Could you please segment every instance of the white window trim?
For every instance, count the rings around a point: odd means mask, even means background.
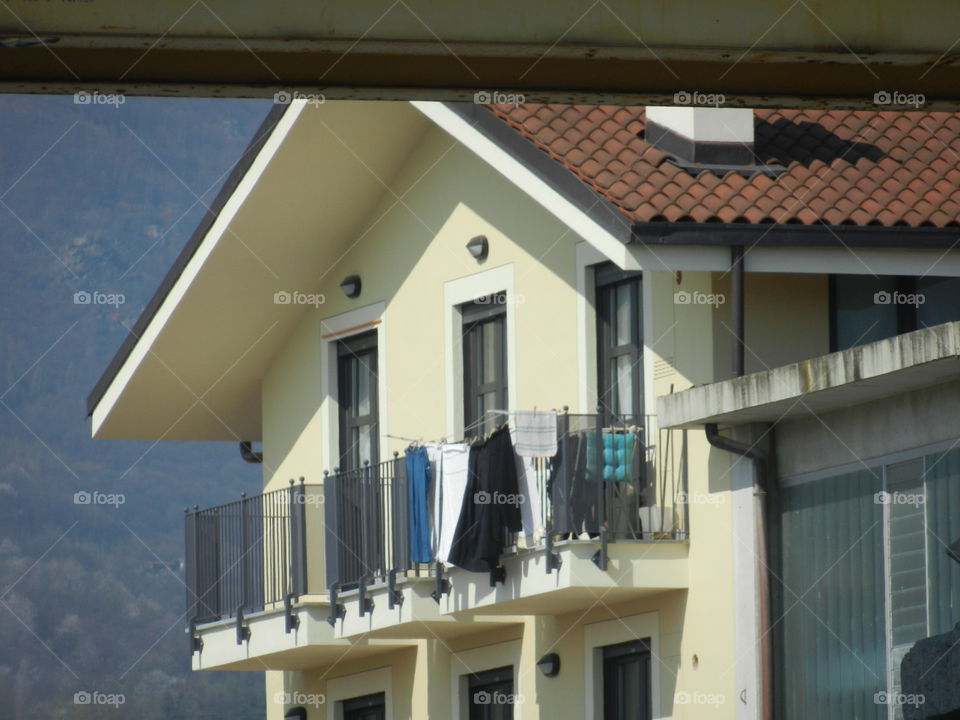
[[[532,693],[525,693],[525,686],[523,674],[519,672],[523,642],[516,640],[451,653],[451,712],[450,717],[456,720],[466,720],[469,716],[469,675],[510,665],[513,670],[513,679],[514,695],[520,698],[533,698]],[[514,705],[514,720],[523,720],[524,715],[523,710],[525,704],[522,700]]]
[[[391,667],[384,667],[376,669],[330,679],[326,683],[325,703],[327,710],[326,716],[327,720],[343,720],[343,701],[372,694],[383,692],[385,697],[385,720],[394,720]]]
[[[602,720],[603,686],[603,677],[602,648],[635,639],[649,638],[651,655],[651,695],[652,717],[656,720],[662,717],[660,709],[660,654],[659,621],[658,612],[654,611],[584,625],[585,708],[585,720]]]
[[[330,471],[339,463],[339,418],[337,342],[342,339],[367,332],[373,329],[377,331],[378,384],[377,393],[379,436],[378,440],[381,450],[386,449],[387,421],[387,401],[385,311],[385,303],[381,301],[325,319],[320,321],[322,374],[321,384],[322,406],[323,445],[324,461]],[[336,337],[325,337],[335,333]],[[371,327],[369,323],[379,323]]]
[[[516,330],[517,325],[516,310],[518,301],[514,286],[514,264],[505,265],[446,282],[444,286],[444,341],[446,412],[446,437],[452,440],[463,436],[463,385],[462,314],[460,306],[484,296],[505,291],[507,362],[508,406],[502,409],[513,410],[517,407],[517,353]]]
[[[597,362],[597,330],[595,301],[596,289],[593,266],[605,262],[608,258],[593,246],[585,242],[579,242],[575,248],[576,278],[577,290],[578,386],[579,390],[577,411],[581,413],[595,413],[597,406],[598,371]]]

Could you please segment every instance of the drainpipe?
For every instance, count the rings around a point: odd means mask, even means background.
[[[706,438],[711,446],[752,460],[754,469],[754,504],[756,533],[756,571],[758,582],[758,617],[760,666],[760,707],[762,720],[773,720],[773,711],[772,635],[770,603],[770,580],[768,566],[769,529],[767,520],[768,454],[764,449],[720,435],[717,424],[708,422],[705,426]]]
[[[733,336],[731,369],[733,377],[741,377],[744,373],[744,269],[743,265],[744,249],[739,245],[733,245],[731,249],[731,315]]]
[[[252,441],[241,441],[239,444],[241,458],[245,461],[252,464],[261,464],[263,460],[263,456],[262,452],[254,452],[252,449]]]

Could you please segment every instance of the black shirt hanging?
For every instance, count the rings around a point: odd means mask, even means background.
[[[469,459],[469,477],[449,559],[452,564],[472,572],[489,572],[499,565],[507,532],[522,531],[520,503],[525,500],[519,493],[514,451],[508,427],[502,427],[484,441],[472,446]]]

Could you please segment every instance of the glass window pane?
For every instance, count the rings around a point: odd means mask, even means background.
[[[633,401],[634,366],[630,355],[622,355],[611,359],[611,375],[614,380],[615,390],[613,397],[615,406],[613,412],[623,417],[632,416],[634,412]]]
[[[922,328],[953,321],[960,320],[960,278],[929,277],[917,279],[917,291],[925,301],[917,307],[917,327]]]
[[[370,359],[368,355],[355,360],[354,364],[356,376],[355,393],[356,411],[356,415],[363,416],[370,414],[371,410],[371,397],[370,390],[372,370],[368,365]]]
[[[616,346],[625,345],[633,343],[633,331],[634,321],[631,304],[631,284],[625,283],[616,287],[614,296],[615,308],[615,328]]]
[[[481,330],[482,334],[482,345],[480,350],[481,358],[481,382],[486,383],[495,381],[497,372],[497,321],[483,323]]]
[[[366,462],[373,462],[373,425],[367,424],[356,427],[357,458],[361,467]]]
[[[925,459],[926,480],[927,546],[929,621],[931,635],[951,631],[960,615],[960,579],[958,575],[958,566],[945,552],[944,543],[950,544],[960,537],[960,446],[947,452],[928,455]]]
[[[892,276],[882,276],[878,278],[868,275],[836,275],[834,281],[834,324],[836,336],[836,350],[842,350],[894,336],[898,331],[897,320],[898,306],[892,301],[896,288],[896,278]]]
[[[774,629],[777,660],[774,664],[777,699],[776,717],[786,720],[851,720],[886,720],[888,706],[875,703],[875,694],[887,689],[887,666],[885,608],[883,506],[875,500],[882,487],[880,473],[864,470],[782,488],[781,542],[783,567],[775,580],[779,607],[774,616],[783,618]]]

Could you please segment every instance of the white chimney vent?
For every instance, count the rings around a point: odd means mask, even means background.
[[[645,135],[647,141],[682,162],[709,165],[750,166],[755,165],[754,148],[754,118],[752,109],[675,106],[647,106],[646,111],[647,121]]]

